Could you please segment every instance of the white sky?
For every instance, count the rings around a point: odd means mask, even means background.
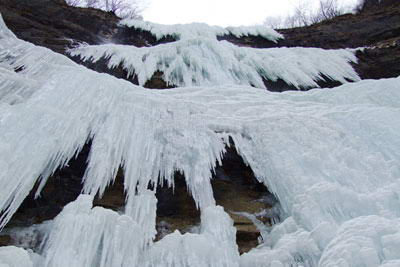
[[[292,12],[293,8],[300,0],[147,0],[147,7],[143,13],[144,20],[164,24],[171,24],[197,22],[204,22],[211,25],[230,26],[250,25],[261,24],[267,16],[275,16],[284,15]],[[345,5],[351,5],[357,2],[357,0],[338,0]],[[319,0],[304,0],[316,3]]]

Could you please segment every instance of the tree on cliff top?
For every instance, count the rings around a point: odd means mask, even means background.
[[[143,10],[143,5],[136,0],[66,0],[67,5],[75,6],[95,8],[101,9],[105,11],[112,12],[119,16],[119,17],[124,18],[142,19],[141,14]]]
[[[299,1],[294,7],[294,11],[292,14],[285,16],[271,17],[267,17],[264,22],[264,24],[270,27],[275,29],[284,28],[292,28],[297,27],[308,26],[326,20],[331,19],[337,16],[344,14],[346,10],[346,8],[339,4],[338,0],[319,0],[318,4],[315,6],[312,1]]]

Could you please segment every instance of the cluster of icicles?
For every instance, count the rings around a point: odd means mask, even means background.
[[[310,85],[321,73],[338,81],[359,80],[349,62],[354,59],[350,51],[311,49],[242,50],[224,42],[216,51],[229,50],[219,59],[204,58],[204,62],[196,62],[196,52],[205,55],[217,46],[215,40],[198,41],[199,50],[185,50],[185,41],[190,46],[190,38],[184,38],[176,43],[140,50],[136,48],[114,46],[78,48],[75,52],[89,58],[98,58],[108,53],[112,65],[121,60],[141,77],[139,71],[152,71],[164,61],[166,73],[176,59],[173,71],[181,70],[184,84],[197,86],[164,91],[151,91],[105,74],[96,73],[72,62],[66,57],[17,39],[0,20],[0,191],[1,229],[5,226],[35,184],[39,182],[38,195],[52,173],[76,155],[88,140],[93,140],[87,169],[83,179],[84,193],[66,207],[50,224],[40,254],[10,246],[0,248],[0,266],[17,267],[104,267],[161,266],[165,267],[306,266],[396,266],[400,265],[400,115],[400,78],[354,82],[332,89],[276,94],[242,84],[255,82],[254,68],[265,67],[256,62],[254,54],[265,54],[264,60],[275,57],[274,66],[265,70],[265,75],[277,75],[293,84]],[[239,256],[232,220],[222,207],[216,206],[210,182],[212,171],[221,158],[230,139],[255,174],[277,197],[287,218],[263,234],[264,240],[258,247]],[[200,233],[181,234],[177,231],[154,243],[157,198],[154,191],[148,190],[148,185],[163,182],[173,187],[173,175],[176,170],[184,173],[188,188],[201,211]],[[120,213],[99,207],[92,207],[93,196],[102,193],[113,180],[120,165],[124,171],[124,184],[127,197],[124,213]],[[221,61],[217,68],[232,62],[219,72],[227,84],[212,84],[215,78],[198,75],[198,68],[202,68],[202,73],[213,73],[213,60]],[[166,55],[167,61],[158,60],[163,54],[156,49],[168,51],[172,48],[176,50]],[[195,84],[186,84],[187,71],[194,77]],[[279,68],[279,73],[269,74],[273,67]],[[145,60],[153,51],[155,59]],[[242,76],[236,83],[233,77]],[[248,64],[237,66],[244,60]],[[151,31],[158,31],[153,24]]]

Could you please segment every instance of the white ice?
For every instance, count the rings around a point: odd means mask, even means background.
[[[113,211],[98,207],[92,208],[92,203],[93,197],[82,195],[76,201],[67,205],[54,221],[53,229],[46,241],[46,245],[44,249],[45,262],[43,267],[67,267],[71,266],[78,267],[100,267],[119,266],[123,267],[134,266],[139,266],[140,254],[144,249],[145,241],[142,227],[129,216],[125,215],[120,215]]]
[[[329,79],[343,83],[360,80],[350,63],[358,61],[352,50],[326,50],[318,48],[280,48],[260,49],[244,47],[238,47],[226,41],[219,41],[208,38],[202,38],[184,39],[176,42],[150,47],[137,48],[133,46],[108,44],[100,45],[83,45],[69,51],[71,55],[78,56],[85,61],[95,62],[105,57],[108,61],[108,68],[112,69],[121,65],[129,77],[136,75],[141,86],[145,85],[157,71],[163,72],[163,78],[169,85],[178,86],[198,86],[231,85],[231,84],[253,86],[260,88],[266,88],[262,78],[274,82],[281,80],[297,88],[315,88],[319,87],[316,81]]]
[[[217,39],[217,37],[231,34],[236,37],[251,36],[259,36],[274,42],[276,42],[280,39],[284,39],[282,35],[274,30],[265,26],[252,26],[230,27],[225,28],[218,26],[212,26],[202,23],[181,24],[169,25],[165,25],[139,20],[125,19],[118,23],[122,26],[132,27],[140,30],[147,31],[154,35],[158,40],[164,37],[171,36],[180,40],[200,37],[204,37],[213,39]]]
[[[7,90],[7,97],[0,101],[0,192],[1,228],[6,224],[39,179],[42,186],[55,169],[64,165],[91,139],[92,146],[84,182],[84,194],[101,194],[114,179],[119,166],[123,167],[127,196],[126,215],[96,207],[92,209],[90,196],[83,196],[68,206],[55,220],[55,225],[46,244],[45,259],[47,266],[90,266],[89,262],[106,264],[117,262],[121,266],[134,266],[137,260],[148,266],[160,266],[162,261],[174,266],[195,266],[201,263],[210,266],[358,266],[395,266],[400,260],[399,244],[400,190],[400,78],[369,80],[346,84],[337,88],[302,92],[272,93],[247,86],[229,85],[188,87],[165,91],[151,91],[105,74],[96,73],[74,63],[63,56],[21,41],[8,32],[0,19],[0,74],[0,92]],[[234,228],[228,215],[215,203],[210,182],[212,169],[220,159],[231,136],[239,153],[257,176],[277,198],[288,217],[269,232],[262,245],[239,257],[234,238]],[[173,185],[173,172],[183,171],[190,192],[201,210],[202,221],[200,234],[171,234],[154,243],[155,194],[147,190],[149,183],[159,183],[159,173],[168,185]],[[24,70],[17,72],[12,71],[22,65]]]
[[[4,247],[0,247],[0,267],[34,267],[28,252],[21,248],[19,248],[11,246],[8,246]]]
[[[120,215],[115,212],[99,207],[92,207],[93,197],[86,195],[80,195],[77,200],[67,205],[55,220],[53,229],[49,236],[44,249],[45,262],[43,267],[81,267],[103,267],[114,266],[129,267],[133,266],[164,267],[201,267],[205,266],[232,267],[239,266],[239,254],[235,240],[236,236],[236,230],[230,217],[224,211],[222,207],[207,207],[201,215],[201,232],[197,234],[189,234],[181,235],[178,231],[165,237],[160,241],[153,243],[146,243],[146,228],[155,229],[155,216],[153,225],[140,225],[137,219],[127,215]],[[141,203],[149,203],[142,198]]]

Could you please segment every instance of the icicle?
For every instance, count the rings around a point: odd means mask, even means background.
[[[119,215],[115,212],[99,207],[92,208],[92,204],[93,198],[87,195],[80,195],[77,200],[67,205],[54,221],[54,225],[52,230],[45,242],[44,252],[45,256],[45,267],[61,267],[65,266],[88,267],[100,267],[117,266],[126,267],[137,266],[145,241],[145,235],[143,235],[143,230],[131,217],[124,215]]]
[[[143,230],[143,234],[146,244],[150,244],[157,234],[156,229],[156,218],[157,200],[153,191],[148,190],[141,192],[135,196],[128,197],[128,199],[125,210],[125,214],[131,217]]]
[[[219,41],[200,37],[195,39],[191,39],[150,47],[137,48],[132,46],[110,44],[93,46],[81,46],[69,51],[71,55],[78,56],[85,61],[96,62],[104,57],[109,60],[108,67],[112,69],[120,65],[130,74],[136,74],[140,85],[143,85],[152,78],[155,72],[160,71],[164,73],[163,78],[168,84],[179,86],[203,86],[226,85],[231,84],[253,86],[260,88],[265,88],[263,78],[274,82],[280,79],[296,88],[302,88],[319,87],[316,81],[324,80],[323,76],[338,82],[345,83],[349,80],[358,82],[359,78],[351,65],[357,61],[353,50],[326,50],[318,48],[281,48],[259,49],[243,47],[238,47],[225,41]]]

